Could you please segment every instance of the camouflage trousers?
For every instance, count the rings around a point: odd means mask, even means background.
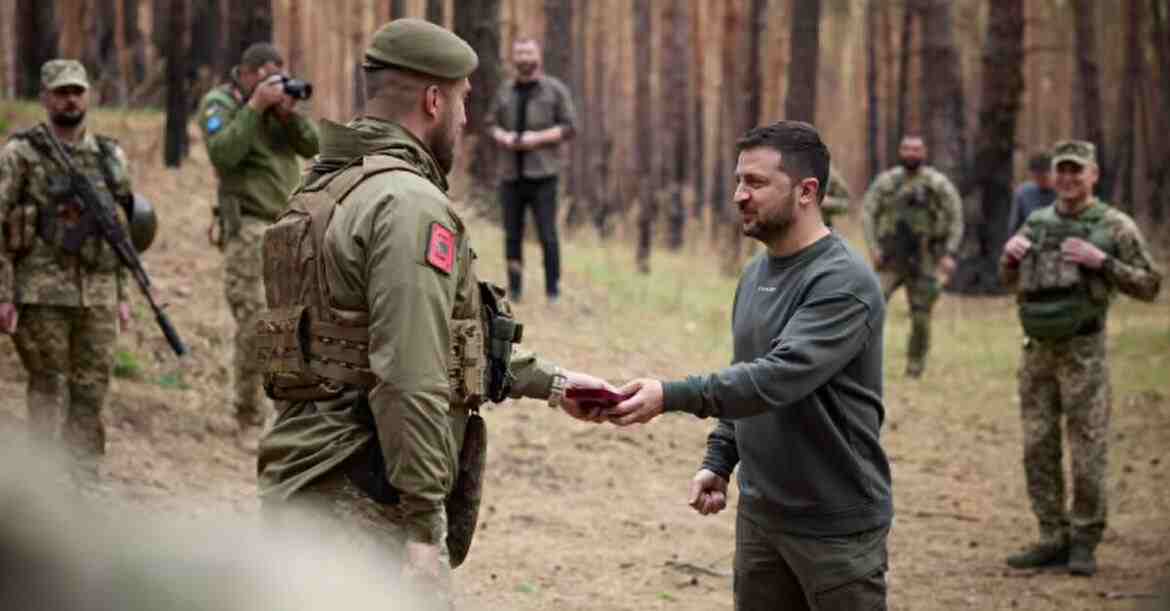
[[[261,373],[251,356],[254,352],[254,327],[257,315],[265,308],[266,302],[263,283],[262,242],[263,234],[269,222],[252,217],[244,217],[239,231],[236,235],[224,238],[224,271],[226,300],[236,324],[233,361],[234,401],[237,416],[244,424],[260,424],[267,414],[267,404],[263,391],[263,381]]]
[[[911,331],[908,343],[908,372],[921,373],[925,368],[925,360],[930,347],[930,333],[931,311],[940,294],[939,282],[932,273],[910,273],[899,270],[880,270],[879,277],[883,293],[887,303],[898,288],[905,287],[910,309],[911,323]]]
[[[34,436],[47,441],[56,439],[59,427],[65,444],[83,466],[95,471],[97,460],[105,453],[105,434],[101,413],[108,390],[113,358],[113,346],[117,336],[117,317],[114,307],[78,307],[26,304],[21,307],[18,328],[13,340],[28,376],[27,405],[30,428]]]
[[[1028,492],[1039,523],[1041,538],[1046,541],[1063,540],[1071,534],[1073,539],[1092,545],[1100,541],[1106,522],[1105,480],[1111,396],[1104,332],[1062,340],[1045,342],[1030,339],[1026,341],[1019,371],[1019,390],[1024,439],[1024,460]],[[1064,419],[1071,458],[1072,488],[1072,513],[1067,512],[1062,449],[1062,415]]]
[[[436,576],[402,576],[399,567],[404,567],[407,559],[406,548],[407,538],[404,519],[398,506],[380,504],[372,499],[351,482],[341,466],[296,492],[288,501],[263,500],[263,511],[267,524],[279,528],[291,524],[290,517],[303,518],[308,516],[320,526],[316,531],[337,547],[357,554],[385,559],[391,563],[385,574],[413,604],[404,604],[401,608],[418,609],[422,611],[448,611],[454,608],[450,584],[451,572],[446,545],[442,544],[440,574]]]

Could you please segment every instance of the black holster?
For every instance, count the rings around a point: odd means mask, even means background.
[[[488,344],[487,349],[488,363],[487,398],[493,402],[499,403],[506,399],[515,380],[510,369],[513,345],[522,341],[523,325],[515,320],[504,296],[504,290],[489,283],[480,281],[479,285],[488,331]]]

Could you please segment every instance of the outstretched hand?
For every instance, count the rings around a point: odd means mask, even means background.
[[[663,413],[664,403],[664,394],[662,381],[645,378],[631,381],[618,391],[622,394],[634,393],[632,397],[622,402],[606,413],[610,422],[620,426],[628,426],[634,424],[648,422]]]
[[[598,405],[586,406],[566,396],[561,403],[562,409],[570,416],[576,419],[588,422],[599,423],[606,421],[606,408]],[[565,371],[566,383],[566,388],[604,389],[616,393],[616,388],[604,380],[584,373],[572,371]]]

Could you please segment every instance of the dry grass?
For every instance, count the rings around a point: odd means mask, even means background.
[[[1170,572],[1170,493],[1166,492],[1170,441],[1170,320],[1165,295],[1153,306],[1121,300],[1109,323],[1115,398],[1110,463],[1110,527],[1100,551],[1101,571],[1094,579],[1005,570],[1002,558],[1035,535],[1024,491],[1014,372],[1021,340],[1010,300],[945,297],[938,307],[930,368],[924,380],[911,382],[901,376],[909,317],[902,297],[892,305],[887,328],[887,418],[883,440],[894,464],[897,516],[891,542],[891,605],[898,609],[1126,609]],[[468,607],[494,609],[729,609],[733,512],[700,519],[684,503],[685,487],[701,456],[708,424],[677,415],[631,431],[589,426],[560,417],[534,401],[490,408],[491,445],[485,505],[475,549],[455,580]],[[232,324],[222,299],[220,258],[203,239],[215,187],[200,145],[180,172],[159,167],[159,117],[147,114],[96,113],[98,128],[119,135],[136,163],[137,186],[160,207],[163,233],[146,260],[180,330],[192,348],[192,357],[181,365],[170,356],[160,335],[144,315],[119,340],[119,350],[139,369],[135,379],[117,379],[107,412],[109,495],[184,514],[226,510],[255,513],[253,461],[227,434],[227,335]],[[721,367],[730,357],[728,319],[734,280],[719,275],[717,261],[698,244],[684,253],[656,255],[654,276],[634,274],[632,249],[617,241],[602,245],[585,230],[564,246],[566,299],[553,308],[533,299],[517,308],[527,325],[526,343],[551,359],[619,381],[646,373],[671,378]],[[23,418],[23,373],[8,343],[0,339],[0,417]],[[472,228],[483,275],[502,279],[502,236],[493,226],[474,220]],[[539,250],[529,244],[527,280],[532,297],[540,294]],[[20,126],[36,114],[0,105],[0,113]]]

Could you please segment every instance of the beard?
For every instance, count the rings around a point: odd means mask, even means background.
[[[771,215],[765,216],[758,209],[754,221],[744,224],[742,231],[744,235],[765,242],[781,236],[788,232],[795,221],[795,189],[793,189],[781,200]]]
[[[425,142],[436,162],[444,174],[450,173],[453,168],[457,143],[457,134],[452,120],[451,113],[448,112],[441,123],[427,134]]]
[[[80,125],[85,120],[86,112],[82,110],[70,110],[61,112],[49,114],[50,122],[59,127],[70,128]]]
[[[922,164],[922,159],[916,159],[900,158],[898,163],[908,171],[912,172],[917,170]]]
[[[536,72],[538,68],[538,64],[535,62],[520,62],[516,64],[516,68],[519,74],[525,78],[531,78]]]

